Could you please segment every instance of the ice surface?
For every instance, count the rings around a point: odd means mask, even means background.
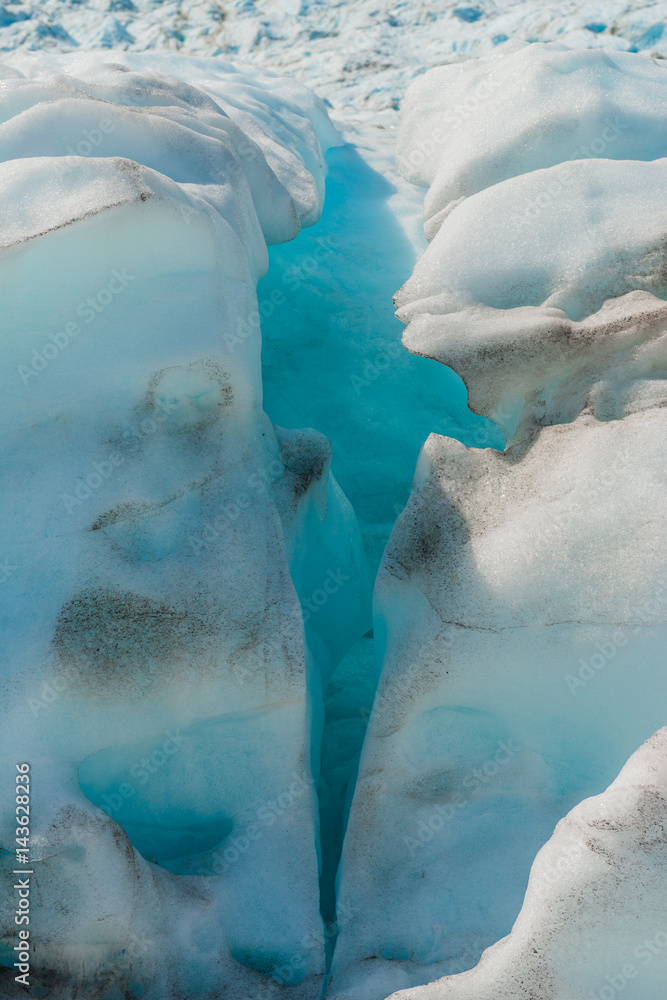
[[[666,591],[664,546],[660,543],[664,486],[664,409],[650,409],[603,423],[586,414],[571,424],[543,428],[535,440],[515,443],[504,452],[471,449],[435,434],[425,444],[410,502],[394,528],[375,588],[375,634],[383,669],[365,743],[343,851],[338,889],[356,917],[342,928],[334,958],[332,998],[384,997],[394,989],[474,966],[482,950],[509,932],[520,907],[532,859],[559,819],[582,798],[603,789],[637,745],[661,725],[667,688],[664,665]]]
[[[356,0],[352,3],[317,0],[228,0],[203,3],[166,0],[157,4],[150,0],[36,0],[32,4],[5,3],[0,14],[0,50],[59,50],[123,48],[150,53],[179,51],[246,61],[293,76],[310,86],[347,117],[357,115],[393,118],[409,84],[425,68],[505,49],[516,42],[557,41],[572,47],[667,54],[664,5],[658,0],[643,0],[629,5],[625,0],[570,0],[566,5],[555,0],[511,0],[463,3],[452,0]]]
[[[244,72],[217,60],[159,59],[116,53],[111,63],[86,55],[33,57],[22,53],[13,57],[13,66],[26,76],[6,82],[0,103],[3,158],[46,155],[125,156],[157,168],[179,182],[192,184],[197,194],[221,199],[229,185],[247,182],[268,243],[293,239],[301,226],[316,222],[322,207],[325,168],[323,150],[340,142],[320,101],[302,86],[261,72]],[[181,78],[168,75],[174,68]],[[226,204],[227,214],[235,205]]]
[[[492,418],[511,436],[520,422],[556,423],[574,419],[592,397],[601,417],[622,415],[620,398],[631,382],[664,373],[667,357],[664,334],[667,324],[664,258],[667,218],[662,209],[667,175],[665,117],[667,110],[667,74],[656,61],[635,54],[569,50],[557,45],[530,45],[511,53],[434,69],[413,84],[407,96],[398,154],[399,165],[411,180],[429,187],[425,203],[426,230],[432,242],[396,298],[399,316],[408,326],[403,341],[410,350],[453,367],[465,381],[472,409]]]
[[[271,82],[252,144],[204,92],[177,82],[169,107],[169,78],[110,67],[89,77],[106,90],[103,98],[78,91],[86,67],[77,64],[77,77],[11,79],[5,92],[4,160],[1,164],[2,465],[6,479],[1,514],[5,579],[1,654],[6,689],[0,756],[5,781],[13,780],[16,760],[29,760],[42,777],[33,784],[33,866],[41,903],[34,914],[34,982],[48,982],[51,996],[126,994],[162,1000],[168,991],[215,997],[222,982],[231,997],[265,996],[272,984],[293,984],[296,997],[317,997],[324,968],[324,938],[319,911],[317,797],[323,685],[346,648],[368,628],[364,559],[354,513],[330,473],[331,447],[321,433],[275,429],[262,410],[257,280],[267,266],[266,244],[254,197],[264,204],[271,238],[287,239],[320,212],[324,164],[313,97],[296,113],[300,89]],[[284,141],[312,179],[284,187],[262,156]],[[3,844],[12,844],[14,823],[4,799]],[[319,612],[305,628],[301,604],[310,598]],[[66,144],[86,141],[95,151],[74,156]],[[13,931],[7,929],[2,958],[11,964]],[[259,84],[246,95],[247,107],[259,106]],[[243,104],[237,79],[229,101]],[[206,177],[216,163],[229,174]],[[243,156],[255,159],[246,175]]]
[[[517,1000],[548,997],[552,1000],[611,1000],[625,994],[645,1000],[660,1000],[664,995],[664,950],[667,946],[667,868],[664,843],[665,820],[667,816],[667,730],[662,728],[635,753],[605,793],[582,802],[559,823],[552,838],[539,853],[532,868],[525,903],[511,934],[488,950],[476,970],[423,987],[395,994],[392,1000]]]
[[[500,50],[488,57],[435,68],[417,78],[408,91],[402,106],[402,129],[396,157],[404,174],[415,183],[429,188],[424,205],[425,229],[431,239],[450,210],[463,199],[503,180],[573,159],[655,160],[667,154],[667,74],[659,61],[625,52],[573,51],[559,44],[524,46],[508,56]],[[543,206],[538,200],[531,217]]]
[[[469,387],[471,407],[499,422],[510,439],[505,452],[470,448],[448,437],[431,434],[418,461],[411,499],[394,527],[375,586],[374,628],[381,675],[361,757],[339,872],[339,893],[351,915],[341,928],[332,965],[331,1000],[380,1000],[396,990],[471,968],[485,949],[509,933],[520,910],[533,858],[560,819],[582,799],[603,791],[636,747],[664,724],[666,587],[663,517],[665,465],[665,311],[664,252],[667,220],[659,208],[666,160],[559,159],[565,148],[547,115],[546,135],[556,146],[536,169],[503,179],[505,148],[520,148],[525,129],[484,130],[493,141],[477,150],[471,134],[468,159],[503,167],[449,212],[397,298],[406,347],[455,368]],[[576,940],[588,908],[573,888],[550,957],[502,966],[485,959],[451,996],[516,996],[521,975],[530,996],[583,996],[603,968],[589,949],[570,964],[567,941]],[[427,100],[414,98],[402,142],[405,159],[434,133]],[[527,957],[551,905],[528,892],[523,931],[512,940]],[[581,105],[596,107],[606,86],[595,74],[583,75]],[[447,68],[414,86],[442,110],[440,80]],[[446,147],[432,154],[434,187],[451,166]],[[641,926],[660,928],[660,911],[646,894]],[[622,920],[619,911],[616,929],[603,939],[606,959],[613,954]],[[570,69],[596,61],[588,53],[566,53]],[[642,811],[629,804],[627,824],[642,830]],[[553,52],[535,47],[530,59],[551,61]],[[511,55],[495,64],[502,80],[506,65],[518,61]],[[595,118],[576,137],[590,141]],[[634,56],[638,77],[647,66]],[[657,846],[653,864],[665,866]],[[663,737],[652,745],[664,755]]]
[[[660,5],[505,3],[325,4],[243,0],[228,5],[44,0],[0,8],[0,46],[18,49],[0,69],[0,310],[3,344],[0,568],[8,717],[0,751],[6,782],[19,753],[34,761],[35,859],[40,896],[35,923],[35,995],[123,998],[320,996],[325,960],[340,932],[328,997],[370,1000],[472,966],[517,918],[534,856],[570,807],[603,790],[636,747],[664,722],[664,484],[664,240],[663,157],[664,68],[625,49],[666,54]],[[474,990],[514,996],[513,974],[532,976],[531,990],[587,988],[606,1000],[623,967],[571,954],[577,932],[616,955],[628,912],[661,916],[662,885],[649,890],[631,867],[639,813],[627,796],[622,801],[630,847],[609,846],[633,884],[604,882],[607,915],[596,909],[597,855],[573,870],[567,893],[532,885],[514,936],[469,978]],[[457,62],[413,84],[399,160],[435,171],[410,179],[432,184],[432,243],[399,298],[411,353],[400,353],[390,298],[424,249],[419,199],[392,163],[398,104],[414,76],[447,58]],[[418,446],[429,433],[409,503],[396,526],[377,584],[375,636],[367,632],[368,593],[355,511],[374,562],[406,497]],[[336,898],[333,883],[374,683],[373,642],[382,670],[345,842]],[[308,81],[334,110],[347,144],[332,151],[323,210],[326,147],[340,146],[322,101],[293,80]],[[448,99],[462,119],[447,150],[433,148]],[[639,786],[665,742],[660,735],[636,757]],[[528,925],[538,927],[544,963],[535,975]],[[597,51],[519,44],[553,38]],[[507,58],[465,63],[460,58],[497,48]],[[488,74],[503,80],[483,101],[477,91]],[[572,915],[579,886],[588,893],[584,916]],[[216,59],[167,54],[182,47]],[[1,940],[9,963],[14,927]],[[659,873],[659,845],[645,870]]]
[[[519,420],[538,414],[543,423],[572,420],[595,385],[648,377],[665,371],[667,356],[664,333],[667,326],[667,281],[664,264],[667,218],[663,193],[667,195],[667,159],[650,162],[581,160],[531,172],[497,184],[467,199],[448,216],[416,267],[412,277],[396,296],[398,314],[408,325],[403,342],[411,350],[454,367],[467,384],[471,408],[496,420],[507,433],[513,433]]]

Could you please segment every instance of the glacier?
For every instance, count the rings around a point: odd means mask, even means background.
[[[635,752],[605,793],[584,801],[560,821],[552,838],[538,854],[532,869],[525,902],[511,934],[490,949],[474,971],[421,988],[396,993],[392,1000],[424,1000],[455,997],[482,1000],[537,997],[613,1000],[625,992],[648,999],[664,996],[664,950],[667,946],[667,891],[664,843],[664,819],[666,802],[665,767],[667,731],[663,728]]]
[[[118,63],[92,66],[75,58],[13,71],[4,90],[6,158],[2,163],[3,469],[14,469],[2,500],[3,552],[15,570],[3,596],[3,662],[6,675],[2,773],[9,781],[17,753],[43,775],[35,783],[31,834],[41,906],[33,918],[36,980],[48,983],[52,996],[119,992],[156,998],[198,982],[200,996],[216,996],[220,977],[241,996],[262,995],[267,976],[297,986],[296,995],[317,996],[324,969],[324,941],[318,903],[317,790],[324,686],[346,648],[368,628],[368,578],[355,515],[330,472],[331,448],[323,434],[274,428],[262,408],[257,280],[267,267],[266,241],[291,238],[320,214],[326,144],[339,141],[321,105],[306,91],[255,75],[251,85],[231,69],[193,66],[193,78],[212,73],[211,90]],[[300,600],[314,600],[317,614],[305,631]],[[13,841],[12,815],[4,810],[3,844]],[[225,91],[230,114],[214,98]]]
[[[609,57],[536,44],[512,54],[431,70],[407,94],[398,156],[410,178],[428,187],[424,211],[428,247],[395,299],[407,349],[458,370],[468,388],[470,407],[501,426],[508,442],[502,452],[431,433],[422,449],[409,502],[392,531],[375,584],[374,623],[380,680],[365,740],[339,869],[339,891],[354,915],[341,929],[332,965],[331,998],[384,998],[393,989],[445,976],[441,982],[399,996],[569,996],[589,1000],[588,981],[604,983],[621,932],[605,925],[582,942],[574,900],[554,919],[551,902],[527,883],[533,859],[562,816],[609,785],[630,755],[664,724],[667,587],[663,539],[666,336],[664,165],[659,127],[633,160],[567,155],[578,142],[591,142],[610,110],[607,93],[620,103],[634,89],[640,133],[645,80],[662,87],[664,70],[639,56]],[[642,875],[631,868],[625,905],[643,913]],[[459,136],[451,110],[465,105],[468,94],[475,122]],[[641,996],[657,1000],[665,976],[650,968]],[[497,93],[517,108],[514,128],[498,122]],[[665,822],[665,790],[645,779],[659,822]],[[574,865],[571,880],[589,878],[586,855]],[[648,904],[648,924],[660,925],[660,907]],[[631,812],[626,821],[642,837],[642,817]],[[657,116],[666,108],[663,102],[643,109]],[[562,932],[561,953],[549,942]]]
[[[246,3],[204,7],[130,3],[58,5],[45,1],[0,12],[1,341],[3,353],[2,630],[2,996],[15,997],[14,804],[4,798],[19,760],[31,761],[31,992],[57,1000],[218,997],[368,1000],[427,997],[663,1000],[665,976],[665,629],[664,476],[666,75],[656,6],[561,10],[525,0],[481,7]]]

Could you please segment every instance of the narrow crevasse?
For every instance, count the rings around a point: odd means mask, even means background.
[[[664,923],[664,732],[664,612],[663,493],[665,277],[665,70],[647,58],[533,45],[507,55],[434,70],[416,82],[407,97],[395,173],[395,132],[377,120],[333,129],[321,101],[292,81],[204,59],[127,55],[18,56],[4,69],[0,121],[2,389],[2,552],[12,570],[3,592],[1,653],[8,680],[0,758],[3,781],[22,756],[34,765],[35,979],[53,1000],[135,998],[263,998],[274,992],[304,1000],[383,1000],[397,989],[422,998],[588,1000],[612,976],[634,913],[643,933]],[[13,815],[2,806],[2,865],[12,870]],[[12,927],[3,926],[0,957],[11,994]],[[642,1000],[661,1000],[661,980],[654,965],[643,980]],[[417,229],[421,196],[409,181],[426,186],[425,241]]]
[[[319,223],[290,242],[270,248],[270,269],[257,288],[262,320],[264,402],[268,414],[279,424],[317,427],[332,441],[334,474],[357,514],[373,578],[395,520],[408,499],[414,467],[423,440],[433,428],[472,445],[502,447],[503,435],[492,422],[469,411],[465,386],[453,371],[409,354],[400,343],[402,324],[395,318],[391,298],[425,245],[419,228],[420,194],[400,179],[393,165],[395,132],[371,127],[348,131],[350,142],[329,151],[325,203]],[[322,912],[328,928],[327,944],[334,944],[339,924],[350,918],[343,898],[336,914],[334,885],[358,759],[377,682],[374,636],[370,632],[354,645],[335,672],[325,693],[325,720],[320,789],[322,860]],[[328,614],[307,589],[300,591],[307,631]],[[321,589],[327,576],[346,592],[350,587],[333,564],[313,584]]]

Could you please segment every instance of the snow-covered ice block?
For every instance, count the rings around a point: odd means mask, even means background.
[[[538,854],[532,868],[524,905],[510,935],[487,950],[475,970],[392,995],[392,1000],[612,1000],[625,995],[646,1000],[662,1000],[665,994],[665,952],[667,945],[667,731],[664,727],[635,752],[612,785],[602,794],[581,803],[558,824],[552,838]]]
[[[437,359],[455,369],[467,385],[471,409],[494,419],[511,436],[522,418],[551,423],[572,420],[582,409],[590,393],[618,393],[619,385],[646,378],[664,377],[667,360],[664,335],[667,325],[665,250],[667,244],[667,159],[649,161],[578,160],[508,179],[469,198],[448,216],[397,296],[398,316],[408,325],[403,342],[414,353]]]
[[[33,868],[40,904],[33,916],[33,979],[53,997],[131,995],[156,1000],[172,995],[258,997],[289,983],[296,998],[318,997],[324,965],[324,940],[319,909],[316,785],[322,685],[347,646],[364,631],[364,563],[354,514],[330,474],[330,447],[321,434],[274,429],[262,409],[259,314],[255,285],[266,264],[266,245],[251,186],[242,170],[217,184],[226,191],[201,191],[196,125],[178,163],[168,118],[148,115],[143,136],[114,104],[70,95],[34,102],[17,118],[34,115],[40,129],[50,118],[91,131],[90,106],[102,106],[136,157],[150,151],[151,167],[121,154],[73,156],[44,147],[23,120],[10,158],[0,163],[1,464],[5,483],[0,499],[3,588],[0,652],[5,679],[0,757],[2,780],[13,784],[16,761],[31,761],[33,786]],[[293,235],[294,204],[287,193],[275,202],[275,234]],[[13,807],[3,799],[2,844],[14,847]],[[4,928],[1,961],[12,966],[13,929]],[[319,609],[306,630],[301,605],[312,599]],[[181,115],[184,87],[174,87],[174,106]],[[348,605],[356,610],[341,627],[336,616]],[[2,868],[11,870],[14,858],[3,851]],[[164,78],[154,85],[167,101]]]
[[[430,70],[413,81],[402,104],[402,124],[397,156],[402,172],[413,182],[429,188],[424,205],[425,231],[431,239],[453,207],[466,197],[509,178],[573,159],[653,160],[667,155],[667,73],[660,62],[643,55],[597,49],[569,49],[557,43],[525,45],[506,55],[503,50],[480,59],[469,59]]]
[[[663,724],[667,694],[664,652],[667,635],[667,588],[664,522],[665,382],[661,401],[648,392],[623,419],[600,422],[586,412],[567,425],[549,426],[515,441],[505,452],[470,449],[453,440],[431,434],[420,457],[411,499],[395,525],[375,587],[375,633],[382,672],[363,751],[343,851],[338,890],[354,916],[341,928],[333,963],[332,1000],[379,1000],[396,990],[474,966],[483,950],[508,933],[521,907],[531,863],[560,818],[582,798],[603,790],[637,746]]]
[[[410,501],[395,525],[375,588],[375,631],[382,671],[364,748],[343,851],[339,885],[354,916],[341,930],[333,965],[331,1000],[370,1000],[475,966],[483,950],[509,933],[521,907],[532,862],[560,818],[584,798],[603,790],[637,746],[665,723],[667,592],[664,516],[667,289],[664,252],[667,244],[664,70],[649,61],[531,46],[503,59],[443,68],[418,80],[407,103],[401,153],[413,180],[432,186],[426,201],[431,243],[396,299],[408,349],[450,365],[466,381],[471,408],[498,421],[510,440],[506,451],[476,450],[432,434],[421,453]],[[646,829],[664,821],[664,731],[635,757],[624,774],[644,787],[653,767],[659,767],[658,792],[641,787],[623,800],[618,819],[629,833],[616,841],[619,863],[603,886],[615,845],[603,845],[545,894],[533,886],[514,934],[490,952],[475,972],[400,996],[539,997],[607,996],[621,938],[631,938],[639,904],[642,929],[663,928],[665,845],[633,860]],[[616,149],[601,160],[594,130],[623,115]],[[646,982],[649,1000],[663,981],[654,969]],[[589,816],[601,807],[594,800],[573,815]],[[553,840],[567,839],[568,820]],[[622,853],[627,880],[619,887]]]
[[[311,225],[318,219],[324,199],[325,149],[341,143],[321,102],[303,86],[259,71],[244,72],[221,61],[115,54],[110,62],[88,54],[36,57],[21,53],[13,55],[11,69],[21,75],[4,83],[0,101],[0,159],[31,156],[123,156],[151,166],[218,203],[233,185],[237,202],[242,198],[239,189],[248,184],[266,241],[270,244],[294,238],[302,225]],[[234,215],[234,206],[227,197],[224,207],[226,216]]]

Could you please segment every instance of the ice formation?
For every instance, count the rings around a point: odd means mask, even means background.
[[[354,916],[341,928],[333,963],[331,1000],[380,1000],[392,992],[473,967],[483,950],[509,933],[520,909],[532,861],[560,818],[583,799],[604,789],[635,749],[664,723],[667,585],[663,541],[666,332],[664,257],[667,221],[661,208],[665,161],[579,159],[558,165],[558,140],[550,162],[526,163],[525,129],[482,127],[498,110],[479,103],[469,151],[451,154],[449,144],[432,152],[433,212],[444,211],[437,232],[397,299],[408,349],[453,366],[468,385],[472,408],[495,418],[509,436],[506,451],[476,450],[434,433],[423,446],[409,503],[394,527],[376,583],[374,621],[381,676],[363,751],[339,871],[339,890]],[[511,943],[493,949],[475,972],[405,996],[586,996],[587,982],[604,984],[623,913],[641,909],[641,928],[660,927],[660,913],[643,887],[647,870],[665,864],[663,840],[642,870],[628,862],[625,909],[615,922],[600,922],[601,956],[570,954],[587,906],[575,896],[559,912],[573,917],[544,952],[554,917],[550,899],[531,890]],[[456,101],[465,101],[461,66],[426,73],[408,97],[403,152],[426,147],[451,105],[446,81],[451,73]],[[451,207],[452,193],[439,184],[459,154],[475,161],[474,136],[483,132],[498,144],[480,149],[479,161],[502,170],[478,174],[489,185]],[[561,128],[582,143],[592,139],[567,98],[571,80],[563,74]],[[529,60],[574,67],[591,63],[590,55],[533,47]],[[627,94],[655,71],[642,56],[623,64]],[[578,104],[596,107],[604,84],[592,74]],[[493,61],[498,81],[513,77],[516,55]],[[664,734],[624,772],[664,753]],[[643,809],[629,805],[627,822],[642,840]],[[666,821],[664,797],[656,799],[650,824]],[[464,73],[474,95],[481,70],[474,66]],[[657,971],[648,978],[647,997],[657,996]],[[502,964],[524,948],[518,968]],[[585,858],[575,878],[589,878]],[[538,957],[525,959],[534,943]]]
[[[393,1000],[560,1000],[611,1000],[626,995],[649,1000],[664,998],[667,939],[667,860],[665,848],[665,817],[667,813],[667,729],[661,729],[632,756],[618,777],[603,794],[582,802],[559,823],[553,836],[537,856],[531,874],[524,906],[510,936],[488,949],[476,970],[431,985],[395,994]]]
[[[499,52],[484,58],[436,68],[421,76],[411,86],[402,107],[403,128],[397,151],[398,164],[411,181],[429,188],[424,203],[425,229],[431,238],[449,212],[462,199],[509,178],[574,159],[655,160],[667,154],[667,125],[664,110],[667,94],[667,74],[658,60],[638,59],[633,53],[572,50],[558,44],[522,46],[508,56]],[[543,207],[538,199],[533,212]]]
[[[2,781],[13,782],[16,759],[34,765],[32,859],[39,900],[32,917],[33,984],[55,997],[132,996],[205,996],[265,996],[272,985],[290,984],[296,997],[317,997],[325,965],[318,889],[317,787],[323,686],[345,648],[367,629],[364,560],[354,514],[330,473],[331,447],[318,432],[274,429],[262,409],[257,281],[267,266],[266,241],[290,239],[320,214],[325,148],[339,141],[320,102],[300,87],[255,72],[251,80],[224,64],[184,63],[180,81],[124,58],[109,65],[87,56],[14,63],[2,90],[0,188],[3,441],[2,554],[7,573],[3,595],[2,659],[5,675],[2,734]],[[13,845],[13,809],[5,799],[2,844]],[[12,966],[13,916],[3,932],[3,962]],[[12,877],[3,878],[3,917],[13,912]],[[305,629],[301,603],[315,607]],[[14,851],[3,856],[3,867],[11,872]]]
[[[298,78],[328,100],[347,122],[379,116],[385,123],[394,119],[409,83],[426,68],[506,49],[517,41],[557,41],[576,48],[667,54],[666,16],[663,0],[604,0],[595,4],[587,0],[472,0],[336,0],[214,0],[204,3],[175,0],[42,0],[4,0],[0,10],[0,51],[64,51],[113,48],[161,54],[161,58],[181,52],[240,60]]]
[[[664,365],[664,333],[667,323],[667,277],[664,264],[667,181],[667,158],[651,162],[582,160],[535,171],[492,186],[465,201],[444,223],[421,259],[418,270],[397,295],[398,315],[409,325],[403,341],[410,350],[452,366],[467,383],[471,408],[494,419],[510,435],[531,416],[543,423],[572,420],[583,407],[594,384],[608,398],[611,387],[648,379]],[[604,398],[605,416],[622,415],[623,404]],[[572,214],[563,212],[564,203],[577,207]]]
[[[20,758],[33,762],[33,994],[60,1000],[190,1000],[197,997],[381,1000],[401,989],[406,998],[609,1000],[641,987],[641,1000],[662,998],[667,940],[665,901],[665,642],[664,475],[666,71],[658,61],[620,49],[666,50],[661,21],[610,0],[598,20],[571,4],[566,15],[526,0],[491,6],[287,3],[265,0],[206,6],[115,0],[106,8],[41,1],[0,7],[0,44],[24,46],[0,67],[0,322],[2,329],[1,650],[5,681],[0,758],[3,796]],[[424,242],[412,194],[388,162],[397,105],[416,68],[496,47],[499,52],[419,75],[405,99],[397,159],[408,181],[427,187]],[[22,996],[13,976],[13,855],[3,852],[2,995]],[[407,506],[397,519],[376,582],[373,639],[361,531],[374,559],[407,495],[405,471],[427,433]],[[255,66],[151,52],[45,54],[27,48],[71,49],[78,41],[102,47],[242,52]],[[325,94],[349,143],[343,146],[321,100],[292,80],[257,69],[277,64]],[[508,43],[508,34],[594,45],[594,50]],[[381,673],[354,789],[357,757],[373,692],[372,641]],[[399,359],[388,291],[404,284],[395,297],[408,351]],[[3,797],[2,844],[12,846],[15,824]],[[343,838],[342,804],[349,813],[335,898],[333,878]],[[319,225],[329,147],[328,211]],[[354,510],[330,471],[341,468]],[[269,401],[261,381],[261,324]]]

